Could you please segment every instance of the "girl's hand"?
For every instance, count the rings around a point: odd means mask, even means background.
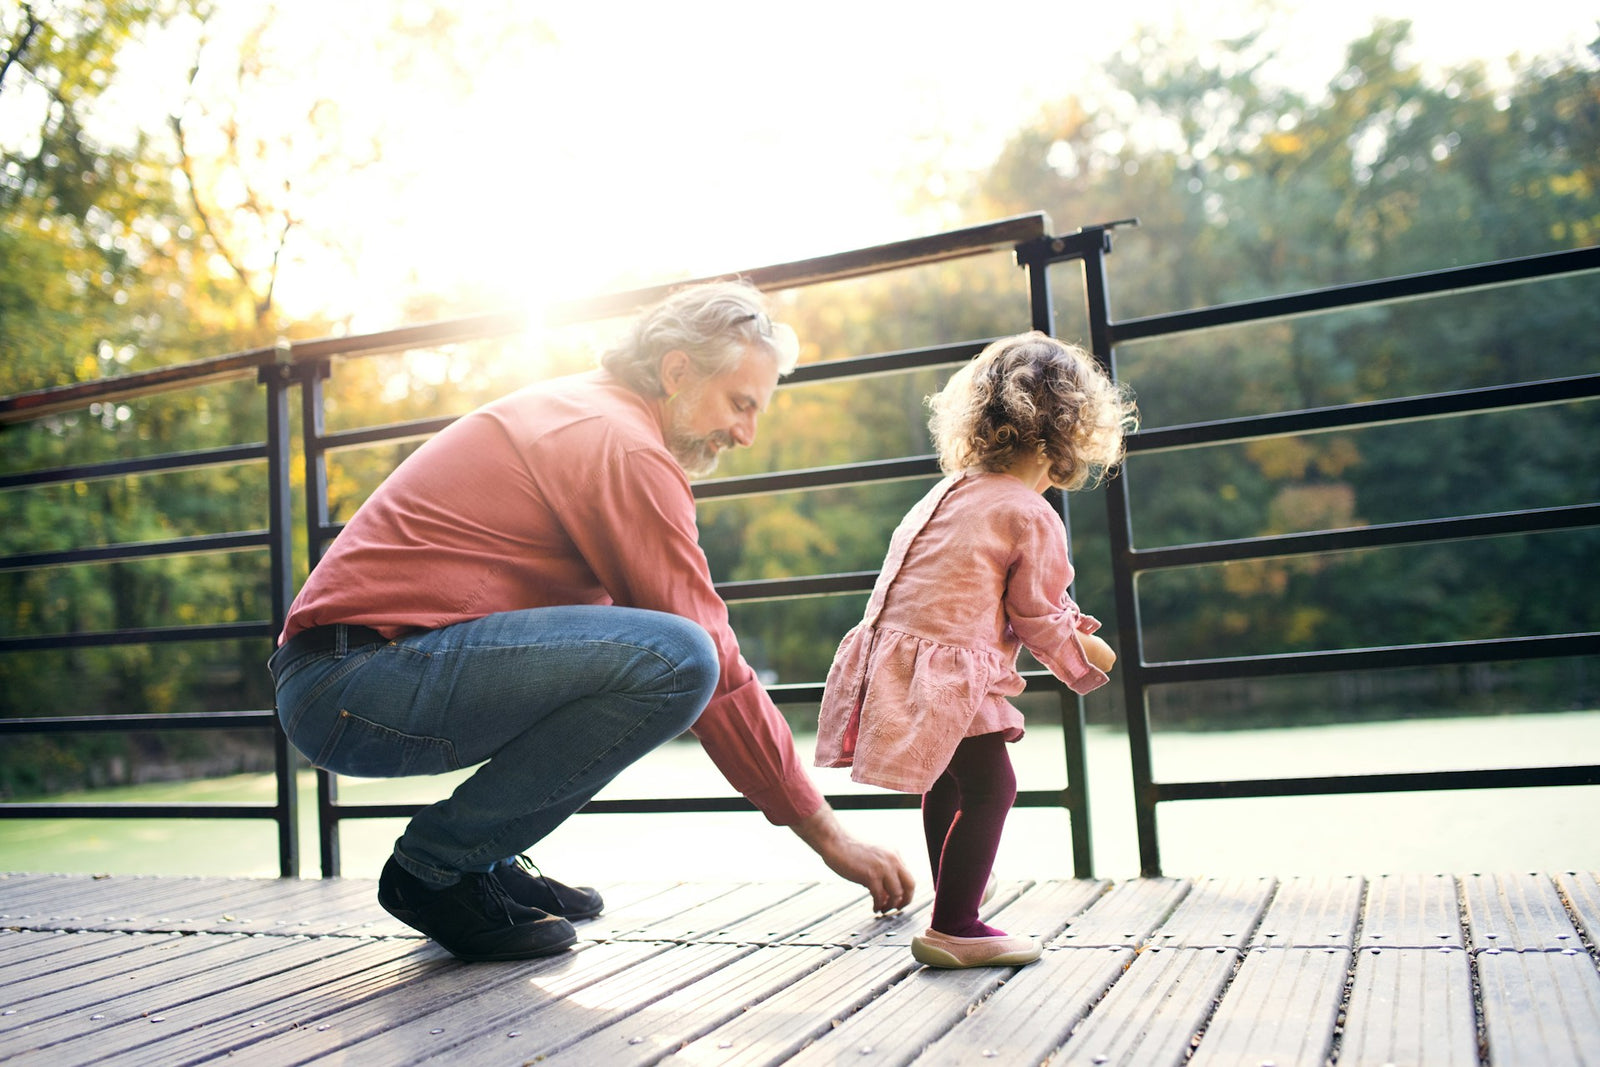
[[[1115,651],[1104,641],[1095,635],[1079,632],[1077,636],[1091,665],[1105,673],[1109,673],[1117,658]]]

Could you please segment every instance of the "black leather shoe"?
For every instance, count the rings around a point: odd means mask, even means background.
[[[519,905],[573,920],[592,918],[600,914],[604,906],[602,895],[591,887],[572,887],[543,875],[527,856],[523,855],[497,866],[493,872],[502,886]]]
[[[521,905],[507,893],[493,874],[463,873],[457,884],[436,889],[402,869],[391,855],[379,879],[378,898],[380,905],[398,920],[430,937],[453,955],[466,961],[496,961],[534,958],[560,952],[576,942],[576,931],[566,919]]]

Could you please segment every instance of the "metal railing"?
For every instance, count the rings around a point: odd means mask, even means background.
[[[1134,548],[1128,470],[1107,491],[1121,647],[1139,651],[1124,661],[1121,677],[1128,723],[1141,873],[1161,874],[1156,811],[1162,802],[1385,792],[1600,784],[1600,765],[1583,765],[1210,781],[1160,781],[1153,772],[1149,692],[1154,686],[1224,680],[1600,654],[1600,633],[1587,632],[1152,663],[1146,659],[1136,582],[1140,575],[1179,568],[1600,526],[1600,502],[1144,549]],[[1374,304],[1483,289],[1600,270],[1600,247],[1443,270],[1114,323],[1102,281],[1091,308],[1096,350],[1114,367],[1117,344]],[[1600,373],[1580,376],[1195,423],[1140,432],[1128,441],[1130,457],[1273,437],[1586,400],[1600,396]]]
[[[0,655],[43,650],[115,645],[260,639],[264,649],[279,631],[293,594],[290,482],[288,476],[289,423],[286,388],[263,372],[268,434],[265,442],[0,475],[0,492],[121,477],[264,463],[268,494],[267,528],[0,557],[0,572],[252,549],[269,551],[271,618],[257,621],[28,636],[0,636]],[[0,803],[0,818],[110,818],[265,819],[276,824],[279,870],[284,877],[298,874],[300,864],[295,759],[272,709],[213,712],[22,717],[0,718],[0,737],[45,733],[254,728],[271,732],[276,785],[274,802],[224,805],[196,803]],[[183,368],[164,368],[148,375],[55,389],[0,400],[0,426],[73,410],[84,406],[236,377],[268,365],[276,351],[267,348]]]
[[[1600,767],[1584,766],[1237,781],[1157,782],[1152,772],[1149,692],[1153,686],[1220,679],[1594,654],[1600,635],[1585,633],[1178,662],[1147,662],[1135,582],[1139,575],[1179,567],[1600,525],[1600,503],[1199,544],[1134,549],[1126,472],[1106,489],[1121,659],[1119,668],[1130,736],[1141,868],[1147,875],[1161,872],[1155,808],[1168,801],[1380,791],[1600,783]],[[354,337],[292,343],[139,374],[0,399],[0,426],[160,391],[255,375],[265,389],[269,438],[264,444],[0,477],[0,490],[212,464],[265,461],[270,503],[267,529],[0,559],[0,570],[243,548],[270,548],[272,619],[233,625],[0,639],[0,653],[78,644],[275,636],[292,594],[289,391],[300,389],[308,554],[313,564],[341,527],[330,520],[326,457],[333,450],[415,439],[441,430],[454,416],[336,431],[325,428],[323,384],[337,361],[512,334],[524,326],[520,316],[496,313]],[[1218,327],[1600,270],[1600,249],[1586,249],[1114,323],[1104,262],[1118,221],[1056,236],[1041,213],[923,238],[749,271],[742,275],[766,290],[791,289],[982,254],[1013,253],[1026,278],[1031,328],[1056,332],[1049,268],[1065,262],[1081,262],[1091,349],[1113,369],[1119,344]],[[1600,394],[1600,374],[1193,424],[1143,431],[1129,440],[1129,456],[1266,437],[1593,398]],[[298,875],[294,762],[271,710],[171,715],[0,719],[0,736],[31,731],[273,727],[278,799],[274,805],[90,805],[0,804],[0,817],[138,817],[271,818],[278,822],[280,873]],[[1027,673],[1029,688],[1058,692],[1062,707],[1066,785],[1060,790],[1024,790],[1018,806],[1063,808],[1069,813],[1075,873],[1093,874],[1083,702],[1042,671]],[[937,460],[925,455],[695,483],[701,501],[936,476]],[[957,365],[992,340],[981,338],[800,366],[780,388]],[[355,805],[339,802],[336,777],[317,771],[319,858],[323,876],[339,873],[339,825],[346,819],[410,816],[419,804]],[[719,585],[728,602],[870,591],[876,572],[853,572]],[[664,285],[566,304],[551,310],[546,323],[558,325],[615,317],[652,302],[671,288]],[[585,812],[698,812],[753,809],[742,797],[713,797],[593,801]],[[896,794],[847,794],[828,797],[838,809],[906,807],[918,798]],[[782,703],[817,702],[821,684],[773,685]]]

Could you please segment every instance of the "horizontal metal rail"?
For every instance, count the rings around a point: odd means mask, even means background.
[[[275,710],[189,713],[33,717],[0,719],[0,736],[76,732],[104,733],[180,729],[279,729],[279,721]],[[0,802],[0,819],[171,819],[230,820],[249,819],[279,822],[283,816],[279,803],[220,804],[212,802],[176,803],[140,802],[106,803],[50,802]]]
[[[456,420],[460,416],[449,416],[350,430],[329,432],[314,438],[314,443],[321,452],[362,447],[389,442],[403,442],[427,438],[441,431]]]
[[[256,819],[276,821],[279,817],[278,806],[266,803],[244,804],[189,803],[121,803],[103,804],[60,802],[8,802],[0,805],[0,819],[66,818],[71,819],[156,819],[211,820]]]
[[[717,583],[714,588],[724,601],[745,603],[778,599],[791,599],[863,592],[870,592],[877,577],[877,571],[859,571],[780,579],[750,580]]]
[[[777,704],[818,704],[823,696],[825,682],[820,682],[779,683],[765,687]],[[1019,674],[1024,681],[1028,692],[1061,691],[1066,688],[1046,670],[1021,670]]]
[[[1437,295],[1462,293],[1600,270],[1600,246],[1595,246],[1342,285],[1269,298],[1257,299],[1107,323],[1113,345],[1225,327],[1345,310],[1368,305],[1392,303]]]
[[[1456,415],[1495,412],[1590,399],[1600,396],[1600,374],[1516,384],[1475,388],[1445,393],[1344,405],[1141,430],[1127,440],[1129,454],[1144,454],[1205,445],[1229,444],[1270,437],[1379,426]]]
[[[859,380],[864,378],[958,365],[974,357],[996,338],[902,350],[799,365],[780,382],[781,388],[827,381]]]
[[[268,456],[266,445],[257,443],[123,460],[106,461],[0,475],[0,491],[21,488],[92,481],[134,475],[176,472],[261,461]]]
[[[265,548],[270,547],[271,532],[266,529],[231,533],[199,535],[160,541],[124,543],[72,550],[20,554],[0,558],[0,572],[58,566],[102,563]]]
[[[1131,565],[1138,573],[1227,562],[1253,561],[1352,551],[1584,528],[1600,525],[1600,504],[1581,504],[1542,509],[1370,525],[1350,528],[1199,543],[1163,548],[1139,549],[1130,552]]]
[[[579,810],[581,814],[757,813],[757,807],[742,795],[664,798],[621,798],[590,801]],[[836,810],[891,810],[917,808],[921,800],[920,795],[894,792],[829,794],[824,799]],[[376,818],[409,818],[428,805],[415,802],[384,804],[332,804],[328,810],[336,821]],[[1075,791],[1069,787],[1058,790],[1019,790],[1014,807],[1062,809],[1075,801]]]
[[[1180,801],[1378,793],[1600,785],[1600,765],[1405,772],[1313,777],[1153,783],[1155,800]]]
[[[129,629],[115,631],[81,632],[0,638],[0,653],[34,651],[61,648],[102,647],[117,645],[259,638],[275,638],[279,630],[272,621],[254,621]]]
[[[82,409],[94,403],[105,403],[150,396],[212,383],[236,380],[257,376],[261,367],[271,365],[279,355],[279,348],[257,348],[198,361],[156,368],[114,377],[51,387],[0,399],[0,428]]]
[[[798,470],[769,474],[721,478],[694,484],[694,494],[697,500],[728,499],[795,491],[828,489],[939,476],[941,472],[936,457],[929,455]]]
[[[276,711],[260,710],[169,713],[133,713],[112,715],[27,717],[0,719],[0,734],[84,732],[127,732],[144,730],[276,728],[278,724]]]
[[[1140,669],[1147,684],[1153,685],[1426,666],[1447,666],[1481,662],[1498,662],[1600,654],[1600,632],[1573,633],[1323,651],[1282,653],[1256,656],[1142,663]]]

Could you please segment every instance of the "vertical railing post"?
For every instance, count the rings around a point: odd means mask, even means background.
[[[271,620],[274,634],[280,633],[294,592],[292,510],[292,488],[290,482],[290,426],[288,392],[291,385],[290,367],[281,360],[260,369],[260,380],[265,389],[266,402]],[[273,731],[276,790],[274,819],[277,824],[280,877],[290,878],[300,876],[298,787],[295,755],[281,726]]]
[[[325,426],[324,382],[330,374],[331,364],[327,359],[305,364],[300,367],[306,537],[309,568],[314,568],[323,556],[325,531],[329,521],[326,451],[323,441]],[[317,789],[317,816],[320,870],[323,878],[337,877],[341,870],[338,821],[335,816],[338,799],[337,778],[325,769],[318,768],[314,771]]]
[[[1128,473],[1126,466],[1105,488],[1119,642],[1122,652],[1117,666],[1122,683],[1130,752],[1141,874],[1146,877],[1160,876],[1160,864],[1148,701],[1143,672],[1144,657],[1136,591]],[[1083,259],[1092,351],[1115,377],[1116,371],[1114,338],[1111,326],[1109,290],[1103,261],[1109,246],[1109,231],[1099,247],[1086,247]]]
[[[1087,725],[1083,698],[1058,682],[1056,686],[1060,706],[1067,785],[1064,801],[1069,813],[1074,875],[1079,878],[1092,878],[1094,873],[1091,801],[1088,786]],[[1048,275],[1050,253],[1060,249],[1034,242],[1018,248],[1018,262],[1027,272],[1032,328],[1055,336],[1055,313]],[[1056,505],[1070,542],[1070,513],[1066,494],[1051,490],[1048,495]]]

